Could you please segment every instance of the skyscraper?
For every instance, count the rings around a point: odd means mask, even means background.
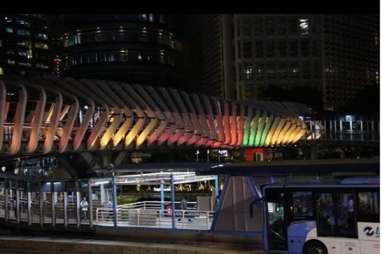
[[[213,84],[212,80],[217,80],[214,85],[208,85],[218,93],[224,88],[227,92],[234,90],[234,98],[243,100],[256,99],[264,99],[293,100],[310,104],[318,109],[329,110],[336,110],[351,100],[358,91],[369,85],[373,85],[379,82],[379,38],[378,17],[371,15],[318,15],[304,14],[278,15],[238,14],[228,15],[217,15],[207,21],[211,35],[203,32],[206,43],[212,40],[207,37],[213,36],[217,42],[212,45],[213,49],[208,50],[210,54],[204,55],[206,77],[203,82]],[[210,52],[215,52],[219,56],[213,56]],[[223,95],[229,97],[228,93]]]
[[[84,78],[92,78],[142,83],[142,84],[161,85],[174,83],[175,78],[174,74],[175,56],[175,39],[173,34],[169,31],[165,16],[161,15],[147,14],[137,14],[133,15],[118,14],[114,15],[108,14],[103,15],[63,15],[61,18],[63,25],[62,38],[64,50],[61,58],[65,76]]]
[[[50,73],[51,69],[51,54],[48,33],[48,23],[45,15],[39,14],[2,14],[0,17],[0,75],[34,75],[44,73]]]

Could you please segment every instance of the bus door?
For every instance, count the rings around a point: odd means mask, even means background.
[[[285,205],[285,193],[283,189],[266,189],[266,224],[267,228],[268,250],[287,250],[287,244],[286,229],[287,225],[285,213],[286,212]]]

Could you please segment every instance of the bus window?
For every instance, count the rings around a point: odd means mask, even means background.
[[[279,250],[283,250],[287,248],[286,243],[286,234],[284,214],[284,204],[280,202],[267,202],[268,218],[268,237],[269,247],[270,249]]]
[[[319,193],[318,196],[317,203],[316,201],[317,207],[317,234],[320,236],[330,236],[334,235],[335,225],[335,219],[334,206],[333,197],[332,193]]]
[[[338,195],[337,208],[337,228],[336,226],[338,236],[343,236],[354,237],[356,233],[355,226],[355,217],[354,208],[355,204],[354,202],[355,198],[353,193],[339,193]]]
[[[359,220],[362,221],[368,221],[366,222],[373,221],[379,221],[379,201],[378,192],[359,192],[358,195],[358,210]]]
[[[313,216],[312,197],[312,192],[302,191],[298,191],[300,192],[293,192],[292,195],[292,218],[293,220],[306,219],[307,217],[311,217]]]

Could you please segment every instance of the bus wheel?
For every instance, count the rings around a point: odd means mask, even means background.
[[[319,241],[313,240],[314,241],[309,241],[304,245],[303,252],[305,254],[328,254],[327,248],[326,247],[323,243]]]

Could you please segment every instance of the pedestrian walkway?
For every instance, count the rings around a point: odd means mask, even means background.
[[[224,254],[253,253],[259,254],[266,253],[261,250],[244,250],[239,247],[228,246],[221,244],[207,244],[203,246],[179,244],[158,243],[136,242],[117,241],[105,240],[76,239],[64,238],[36,237],[12,237],[2,236],[0,239],[0,253],[39,253],[43,254],[48,253],[52,254],[61,253],[80,254],[85,253],[90,254],[102,254],[106,253],[111,254],[137,254],[141,253],[154,254],[159,254],[163,253],[170,254],[177,254],[181,253],[188,254],[200,254],[204,253],[209,254],[216,254],[220,253]],[[31,252],[26,252],[27,249]]]

